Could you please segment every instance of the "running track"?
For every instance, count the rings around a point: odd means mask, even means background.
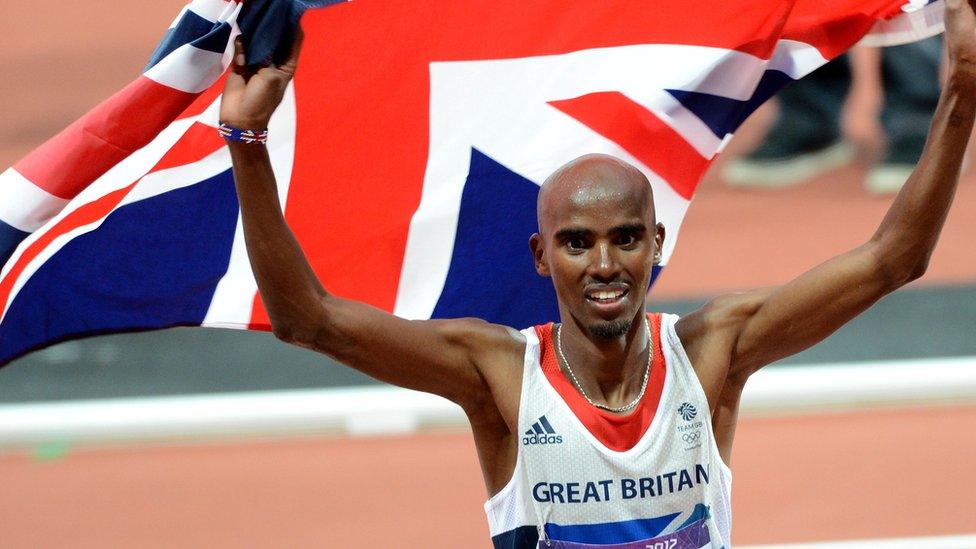
[[[467,433],[435,433],[399,438],[322,439],[114,449],[78,450],[58,459],[41,460],[22,453],[0,455],[2,538],[4,547],[346,547],[391,546],[409,548],[489,547],[481,505],[485,497],[472,443]],[[790,417],[749,418],[741,421],[734,456],[734,542],[740,544],[961,534],[976,532],[973,489],[976,485],[976,406],[863,411]]]

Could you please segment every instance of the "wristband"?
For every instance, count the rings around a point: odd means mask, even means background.
[[[228,124],[221,122],[218,127],[218,134],[227,141],[232,141],[241,142],[247,144],[257,144],[266,145],[268,136],[268,129],[258,130],[247,130],[228,125]]]

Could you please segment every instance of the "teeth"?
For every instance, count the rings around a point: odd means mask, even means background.
[[[616,299],[622,296],[623,292],[619,291],[598,291],[593,294],[593,297],[598,300],[611,300]]]

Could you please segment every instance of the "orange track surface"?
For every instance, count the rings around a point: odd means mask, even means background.
[[[375,546],[435,549],[453,547],[490,547],[481,505],[485,496],[470,436],[461,432],[396,438],[338,439],[78,451],[56,461],[37,461],[24,454],[0,456],[2,544],[8,547],[354,547]],[[976,467],[976,406],[967,407],[887,410],[782,418],[752,418],[741,421],[734,457],[734,539],[736,544],[970,533],[976,531]]]

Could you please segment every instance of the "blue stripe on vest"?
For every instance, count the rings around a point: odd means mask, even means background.
[[[647,539],[661,535],[664,531],[681,513],[675,513],[654,518],[638,519],[616,522],[579,525],[562,525],[547,523],[545,529],[548,536],[553,539],[595,544],[610,544],[625,543]]]
[[[637,519],[618,522],[578,525],[562,525],[547,523],[545,527],[547,535],[552,539],[594,544],[615,544],[632,542],[659,536],[681,513],[676,513],[648,519]],[[538,542],[538,534],[535,526],[521,526],[512,530],[493,536],[492,541],[494,549],[534,549]],[[698,505],[685,525],[708,516],[707,506]]]

